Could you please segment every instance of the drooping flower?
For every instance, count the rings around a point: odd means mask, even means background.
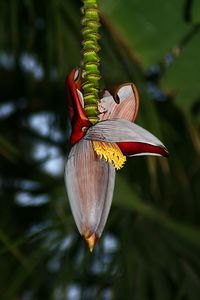
[[[131,83],[127,83],[119,86],[113,96],[106,90],[98,104],[99,116],[99,122],[94,125],[88,120],[84,110],[84,100],[81,91],[81,72],[77,69],[72,71],[68,77],[66,84],[66,90],[68,99],[69,113],[72,125],[72,132],[70,141],[73,146],[68,156],[65,168],[65,180],[70,204],[75,221],[79,231],[85,238],[89,246],[90,250],[92,250],[97,240],[101,235],[105,225],[111,205],[115,180],[115,169],[119,169],[123,167],[127,157],[141,155],[150,155],[167,156],[168,152],[164,145],[151,133],[134,123],[138,111],[139,99],[136,87]]]

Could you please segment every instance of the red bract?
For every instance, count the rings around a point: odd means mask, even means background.
[[[85,135],[85,131],[92,125],[86,116],[83,107],[84,106],[83,99],[82,95],[80,91],[81,85],[81,74],[78,69],[74,69],[70,74],[67,79],[66,82],[66,91],[68,102],[68,107],[69,115],[72,125],[72,131],[70,139],[70,142],[72,145],[76,143]]]

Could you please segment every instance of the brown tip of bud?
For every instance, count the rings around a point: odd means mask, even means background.
[[[90,252],[92,252],[96,243],[98,238],[97,237],[95,233],[94,233],[88,237],[88,235],[84,235],[84,237],[86,241],[86,242],[88,245]]]

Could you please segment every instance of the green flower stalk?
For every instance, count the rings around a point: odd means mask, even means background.
[[[99,69],[100,59],[98,53],[100,49],[98,42],[100,36],[98,32],[100,27],[99,12],[97,2],[97,0],[83,0],[83,6],[82,10],[83,14],[82,23],[83,27],[82,32],[83,36],[83,40],[82,44],[83,46],[82,63],[82,73],[83,77],[82,84],[82,88],[85,107],[84,108],[86,115],[91,123],[94,124],[98,122],[98,114],[99,88],[99,82],[101,77]]]

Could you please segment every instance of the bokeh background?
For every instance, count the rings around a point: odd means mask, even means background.
[[[71,214],[64,185],[63,172],[65,158],[70,148],[69,141],[70,130],[64,86],[67,73],[80,63],[81,36],[80,13],[81,1],[75,0],[0,0],[0,296],[1,300],[59,300],[100,299],[104,300],[121,299],[146,300],[200,300],[200,73],[200,0],[99,0],[102,25],[101,29],[102,87],[133,81],[137,85],[140,96],[140,108],[137,122],[160,138],[170,151],[170,159],[147,157],[130,158],[122,171],[118,172],[112,208],[104,233],[91,255],[78,233]]]

